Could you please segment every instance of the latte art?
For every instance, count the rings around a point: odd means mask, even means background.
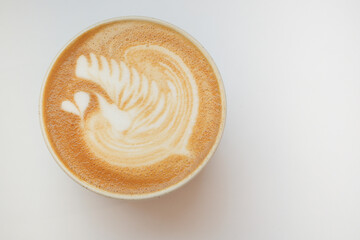
[[[225,99],[220,76],[212,60],[201,46],[185,33],[168,24],[152,19],[125,18],[112,20],[99,24],[83,32],[69,43],[61,52],[51,66],[42,90],[40,115],[43,133],[47,144],[56,161],[72,178],[87,188],[105,195],[120,198],[140,198],[156,196],[172,190],[188,181],[206,164],[218,144],[223,129],[225,113]]]
[[[125,61],[108,60],[104,56],[100,56],[90,53],[89,57],[82,55],[77,59],[76,70],[76,77],[81,81],[90,81],[98,85],[104,90],[105,94],[97,92],[77,92],[74,96],[74,103],[68,100],[62,101],[62,110],[78,115],[81,119],[82,134],[89,150],[102,159],[112,164],[127,166],[135,166],[153,163],[174,154],[188,155],[187,144],[197,117],[198,107],[198,93],[197,86],[190,71],[178,55],[160,46],[153,45],[149,46],[140,45],[127,50],[125,54]],[[126,57],[134,53],[140,55],[145,59],[149,57],[156,57],[156,63],[143,61],[142,67],[151,71],[151,77],[139,71],[128,62]],[[84,116],[91,95],[97,98],[99,109]]]

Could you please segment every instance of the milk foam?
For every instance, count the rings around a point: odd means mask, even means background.
[[[138,166],[151,164],[162,160],[173,154],[188,155],[187,145],[197,117],[199,104],[198,88],[191,72],[179,56],[163,47],[155,45],[140,45],[127,49],[124,55],[124,60],[108,59],[103,56],[97,56],[91,52],[89,56],[81,55],[77,60],[75,72],[78,81],[89,81],[96,84],[102,88],[106,94],[99,92],[87,92],[79,91],[75,93],[73,100],[64,100],[61,106],[62,110],[80,116],[83,137],[90,151],[101,159],[115,165],[124,166]],[[140,66],[132,64],[131,57],[136,54],[154,60],[143,64],[143,69],[136,69]],[[99,107],[85,115],[90,103],[90,95],[96,99]]]
[[[61,106],[63,110],[77,115],[81,117],[82,118],[86,109],[88,106],[90,99],[90,98],[89,94],[81,91],[76,93],[75,92],[74,98],[75,104],[69,101],[63,101]]]

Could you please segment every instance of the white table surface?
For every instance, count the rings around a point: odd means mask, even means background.
[[[59,0],[55,1],[22,1],[0,0],[0,231],[0,239],[107,239],[157,239],[233,239],[260,240],[325,239],[360,240],[360,1],[323,0],[286,1],[276,0],[216,1],[135,1],[84,1]],[[220,69],[227,93],[228,109],[226,129],[217,152],[202,172],[186,186],[161,198],[142,201],[121,201],[100,196],[83,188],[71,180],[57,165],[46,148],[40,132],[38,116],[38,97],[43,78],[52,59],[66,42],[81,30],[101,20],[123,15],[144,15],[165,20],[182,28],[199,40],[212,56]]]

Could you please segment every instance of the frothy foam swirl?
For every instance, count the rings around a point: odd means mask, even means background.
[[[197,117],[199,104],[198,89],[195,81],[189,69],[179,56],[165,48],[157,45],[140,45],[126,49],[123,60],[108,59],[103,56],[97,56],[92,53],[88,56],[82,55],[78,58],[75,71],[76,77],[81,81],[90,81],[101,87],[105,91],[97,92],[87,92],[79,91],[74,94],[74,100],[64,100],[61,106],[64,111],[78,115],[80,119],[83,136],[89,150],[101,159],[115,165],[124,166],[140,166],[154,163],[174,154],[188,155],[187,145]],[[95,97],[99,107],[94,110],[88,111],[91,97]]]

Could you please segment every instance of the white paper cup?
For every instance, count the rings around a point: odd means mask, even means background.
[[[99,22],[82,31],[69,41],[60,51],[54,59],[50,66],[44,79],[41,91],[39,109],[40,107],[40,123],[44,139],[49,150],[58,165],[76,182],[84,187],[97,193],[106,196],[119,199],[143,199],[157,197],[170,192],[182,186],[194,178],[207,163],[214,153],[220,141],[223,131],[225,123],[226,107],[226,98],[222,80],[219,72],[213,60],[204,48],[191,36],[180,28],[166,22],[154,18],[134,16],[128,16],[126,17],[122,17],[114,18]],[[109,192],[102,189],[98,188],[79,178],[69,171],[55,153],[49,141],[49,136],[47,136],[45,129],[45,125],[43,117],[43,104],[44,90],[48,77],[49,73],[57,59],[66,48],[70,44],[80,36],[91,29],[105,23],[107,23],[121,20],[143,20],[163,25],[175,30],[180,33],[192,42],[196,46],[197,46],[207,59],[211,65],[217,77],[219,84],[220,92],[222,100],[222,118],[218,136],[213,146],[201,164],[190,174],[185,178],[171,186],[155,192],[142,194],[124,194]]]

